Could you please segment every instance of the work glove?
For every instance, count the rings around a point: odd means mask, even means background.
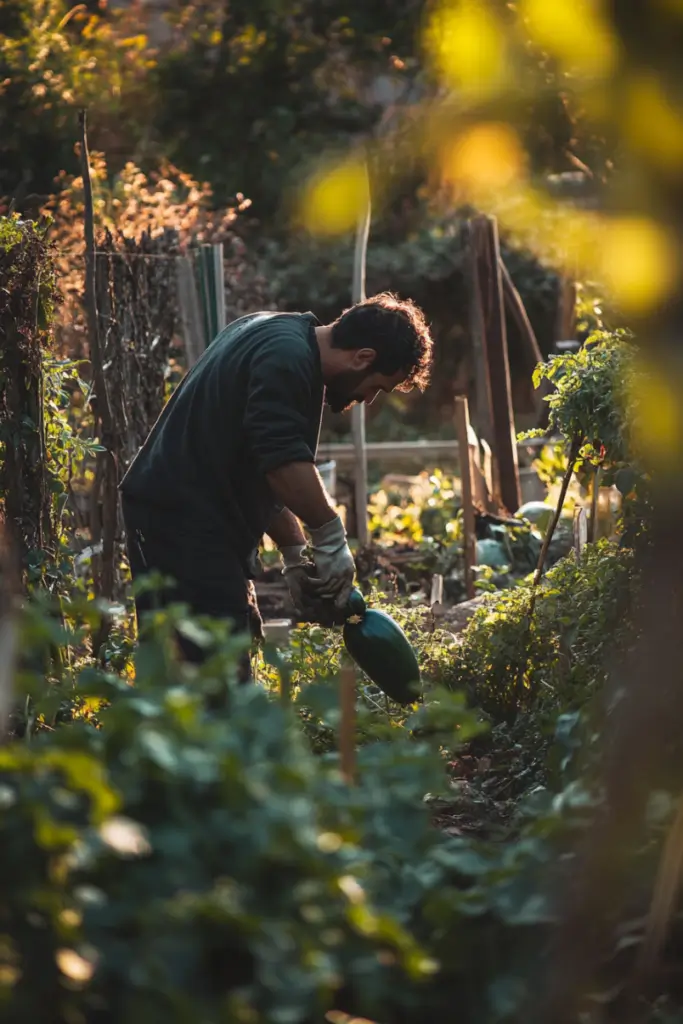
[[[346,538],[346,534],[341,518],[337,516],[331,521],[316,529],[309,529],[312,541],[311,552],[316,571],[316,578],[308,579],[304,588],[311,591],[318,597],[333,600],[336,608],[341,609],[345,608],[354,585],[355,571],[355,563]]]
[[[305,611],[307,583],[314,568],[313,563],[304,557],[305,545],[285,546],[280,549],[284,565],[283,572],[294,605],[297,611],[301,612]]]

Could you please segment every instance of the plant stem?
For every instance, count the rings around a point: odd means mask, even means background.
[[[532,582],[532,590],[529,604],[527,628],[524,633],[520,664],[514,689],[515,713],[519,710],[519,703],[528,657],[528,651],[533,619],[538,591],[538,587],[541,581],[549,547],[560,519],[581,442],[577,437],[572,443],[569,454],[567,469],[563,479],[556,509],[545,536]]]
[[[573,442],[569,453],[567,469],[564,476],[556,509],[553,518],[544,538],[533,580],[534,593],[541,580],[549,547],[560,519],[562,511],[573,472],[574,464],[576,460],[580,446],[580,442],[578,439]]]

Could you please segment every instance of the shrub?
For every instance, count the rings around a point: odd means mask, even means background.
[[[606,667],[604,657],[614,644],[627,643],[630,628],[627,615],[634,582],[631,551],[603,541],[587,547],[580,562],[572,555],[549,570],[539,590],[532,619],[529,615],[533,590],[531,581],[524,581],[514,589],[488,596],[483,607],[478,609],[455,650],[450,679],[453,688],[466,690],[473,704],[484,709],[496,719],[511,720],[519,713],[541,705],[550,711],[580,707],[605,678]]]
[[[150,1022],[196,1020],[311,1021],[340,998],[350,1009],[391,1016],[441,997],[422,988],[438,967],[409,928],[425,897],[449,874],[449,839],[432,828],[424,793],[438,793],[445,783],[440,753],[409,733],[367,747],[359,756],[358,785],[349,788],[341,779],[335,756],[320,759],[308,751],[294,715],[257,686],[234,689],[224,681],[233,674],[242,643],[223,636],[217,654],[200,670],[179,666],[170,655],[172,626],[202,631],[174,611],[156,616],[151,635],[135,652],[136,686],[101,670],[86,667],[75,677],[73,723],[35,734],[30,745],[16,743],[0,751],[0,865],[8,886],[0,913],[4,969],[0,973],[4,1007],[15,1024],[45,1020],[45,1007],[59,1020]],[[456,723],[464,740],[477,729],[474,717],[457,701],[447,710],[451,734]],[[41,646],[33,624],[33,650]],[[42,674],[32,684],[40,691]]]

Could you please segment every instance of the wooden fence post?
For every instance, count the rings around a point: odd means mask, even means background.
[[[204,348],[209,346],[226,325],[225,289],[223,265],[223,257],[224,251],[222,243],[212,244],[203,242],[196,254],[205,342]]]
[[[195,278],[192,262],[188,256],[179,256],[176,265],[177,272],[178,304],[180,313],[185,349],[187,366],[188,370],[198,361],[205,347],[204,331],[202,322]]]
[[[455,404],[455,424],[460,453],[460,464],[462,495],[464,542],[463,546],[464,556],[466,594],[468,599],[472,599],[475,595],[473,567],[476,563],[476,542],[473,498],[471,453],[469,442],[469,415],[467,398],[461,397],[456,397]]]
[[[470,220],[471,255],[475,288],[472,297],[473,306],[481,311],[475,314],[475,322],[483,323],[482,346],[487,366],[494,436],[485,438],[493,442],[495,455],[496,487],[503,504],[512,513],[521,505],[521,499],[511,391],[500,253],[496,218],[481,215]]]

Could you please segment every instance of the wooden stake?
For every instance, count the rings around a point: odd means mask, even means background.
[[[500,267],[505,305],[507,311],[516,324],[522,344],[522,349],[525,368],[530,378],[538,364],[544,361],[536,336],[530,321],[522,299],[501,257]],[[543,402],[541,390],[532,388],[531,379],[529,383],[532,390],[532,397],[536,418],[540,416],[542,406],[548,404]]]
[[[500,268],[503,291],[506,308],[516,323],[520,333],[526,368],[531,374],[538,364],[543,361],[543,356],[541,351],[522,299],[501,257],[500,259]]]
[[[91,360],[95,386],[96,416],[102,427],[101,442],[105,451],[98,454],[98,461],[101,467],[102,542],[101,569],[97,583],[98,595],[110,600],[113,598],[115,578],[114,551],[118,517],[118,474],[114,441],[113,415],[104,370],[104,359],[99,330],[99,321],[97,303],[96,261],[97,257],[94,227],[94,209],[87,134],[87,116],[85,110],[81,110],[79,116],[81,135],[81,163],[84,195],[85,235],[85,297]],[[106,635],[107,628],[105,623],[97,641],[101,643]]]
[[[498,230],[495,218],[477,215],[470,223],[470,234],[476,289],[472,297],[474,305],[481,309],[476,319],[483,324],[482,347],[486,359],[494,436],[485,438],[493,443],[495,454],[496,483],[495,490],[510,513],[514,513],[522,503],[518,468],[514,416],[512,403]]]
[[[471,453],[469,442],[469,415],[467,398],[462,397],[456,397],[455,404],[455,425],[460,454],[460,464],[464,535],[464,559],[466,594],[468,599],[474,598],[475,594],[473,567],[476,563],[476,543],[472,480]]]
[[[355,667],[347,662],[342,665],[340,676],[340,718],[339,741],[341,771],[348,785],[353,785],[355,777],[355,760],[356,756],[355,741],[356,697],[356,672]]]
[[[588,528],[586,512],[582,506],[577,506],[574,511],[573,531],[574,535],[574,549],[577,561],[581,560],[588,537]]]
[[[177,258],[176,268],[178,292],[178,300],[185,348],[187,368],[189,369],[197,362],[205,348],[205,339],[193,266],[191,259],[185,255]]]
[[[351,421],[355,460],[354,475],[355,486],[354,490],[356,518],[356,531],[360,548],[367,546],[369,537],[367,515],[368,495],[365,420],[365,405],[360,403],[353,406],[351,412]],[[368,169],[366,164],[365,170],[366,186],[366,201],[358,221],[354,256],[352,286],[352,300],[354,304],[366,300],[366,273],[367,251],[371,219],[371,201]]]
[[[596,542],[598,535],[599,500],[602,472],[600,466],[597,466],[593,477],[592,485],[591,506],[590,518],[588,525],[588,541],[592,544]]]
[[[214,281],[215,313],[216,334],[219,334],[226,326],[225,276],[224,271],[224,247],[223,243],[214,243],[212,247]]]
[[[482,440],[491,443],[494,435],[493,418],[493,405],[488,367],[487,337],[483,306],[481,298],[483,293],[477,249],[477,232],[474,221],[468,223],[468,249],[469,325],[473,351],[475,377],[477,433]]]
[[[113,420],[108,392],[104,375],[103,358],[100,341],[96,292],[96,249],[94,227],[94,210],[87,135],[87,117],[85,109],[80,111],[79,118],[81,137],[81,151],[80,155],[84,194],[85,262],[85,296],[89,335],[90,352],[97,398],[98,413],[105,433],[110,436],[113,429]]]
[[[17,658],[19,653],[19,627],[16,602],[20,589],[19,573],[13,551],[10,547],[9,534],[0,520],[0,744],[8,738],[10,716],[14,702],[14,678]]]

